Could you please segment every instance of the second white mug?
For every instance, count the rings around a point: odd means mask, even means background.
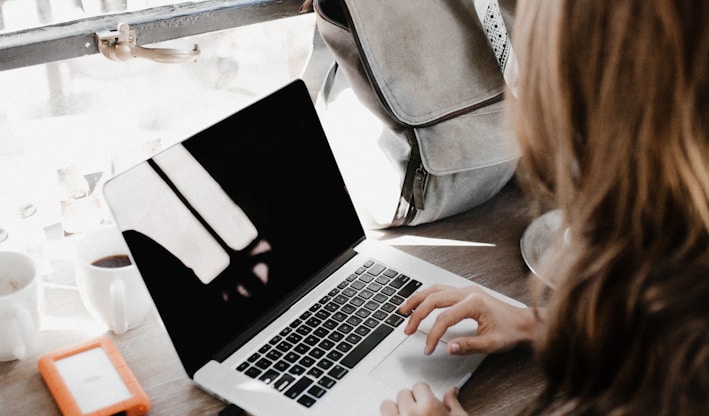
[[[75,266],[77,282],[82,301],[92,316],[103,322],[116,334],[121,334],[137,326],[143,321],[151,306],[152,302],[138,270],[133,262],[128,248],[119,230],[111,225],[88,231],[78,237],[75,248]]]

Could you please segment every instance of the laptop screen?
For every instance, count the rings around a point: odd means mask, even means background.
[[[105,185],[104,193],[181,360],[190,376],[218,351],[253,325],[261,317],[334,259],[360,240],[364,234],[305,86],[299,79],[276,92],[112,179]]]

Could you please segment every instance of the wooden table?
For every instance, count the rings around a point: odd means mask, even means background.
[[[102,335],[112,338],[150,398],[152,405],[150,415],[216,415],[225,405],[194,386],[184,371],[156,312],[152,311],[145,322],[123,335],[114,335],[92,320],[81,304],[73,277],[73,265],[59,256],[51,261],[53,272],[44,277],[44,319],[40,339],[40,349],[35,356],[25,360],[0,363],[0,414],[17,415],[59,415],[58,410],[36,367],[37,358],[44,353]],[[460,215],[427,225],[384,231],[379,239],[460,275],[525,303],[529,302],[527,287],[530,277],[519,250],[519,241],[530,220],[524,195],[514,183],[510,183],[492,200],[482,206]],[[461,400],[467,410],[473,415],[508,415],[517,413],[540,391],[543,378],[533,362],[533,354],[529,348],[521,348],[508,353],[488,357],[461,391]],[[453,245],[442,239],[482,244]],[[408,235],[416,245],[401,245]]]

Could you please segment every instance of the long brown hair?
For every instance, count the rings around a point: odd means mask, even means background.
[[[546,280],[554,280],[556,289],[549,293],[549,313],[538,342],[539,359],[548,379],[547,387],[529,414],[709,414],[709,30],[709,2],[680,0],[519,0],[513,36],[520,66],[518,98],[507,100],[524,154],[520,167],[530,191],[541,199],[553,200],[562,211],[568,240],[559,239],[555,257],[540,270]]]

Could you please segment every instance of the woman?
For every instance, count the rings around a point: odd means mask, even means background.
[[[466,317],[479,320],[479,335],[448,343],[450,354],[505,351],[523,342],[533,342],[548,383],[526,413],[537,415],[557,414],[592,415],[641,414],[666,415],[709,414],[709,31],[709,3],[705,1],[591,0],[520,0],[514,36],[521,71],[518,98],[509,100],[515,128],[524,151],[522,170],[530,190],[539,200],[552,201],[562,210],[568,234],[541,272],[556,288],[545,295],[545,312],[511,308],[477,291],[432,287],[413,297],[403,308],[404,312],[414,311],[405,330],[410,334],[433,308],[452,306],[438,320],[426,344],[432,347],[448,326]],[[465,414],[452,390],[439,402],[422,383],[381,405],[382,415]]]

